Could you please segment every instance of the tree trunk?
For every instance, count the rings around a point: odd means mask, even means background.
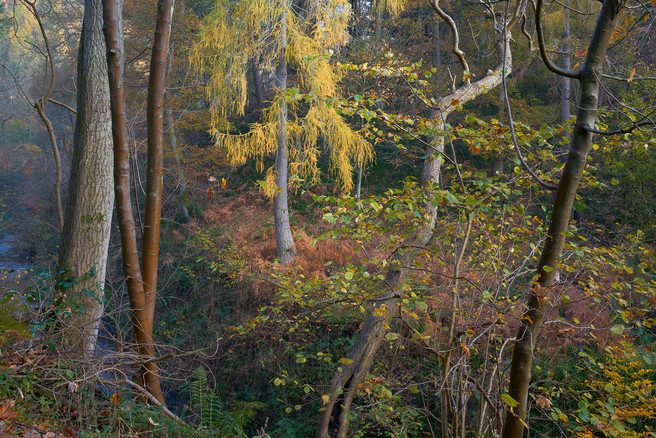
[[[509,388],[509,395],[518,403],[513,410],[507,412],[502,438],[522,438],[527,412],[527,400],[535,342],[541,330],[548,300],[549,290],[552,286],[560,262],[565,241],[564,233],[567,228],[574,200],[592,142],[593,135],[588,128],[594,128],[599,97],[600,80],[605,55],[617,17],[624,4],[624,0],[605,0],[603,4],[589,48],[584,67],[579,73],[580,90],[580,106],[577,112],[575,128],[572,134],[569,153],[555,194],[548,234],[536,271],[535,282],[528,296],[527,308],[518,331],[513,352]]]
[[[178,144],[174,120],[171,107],[164,108],[164,114],[166,129],[168,135],[169,143],[173,155],[177,173],[178,197],[179,206],[184,218],[184,222],[187,223],[190,221],[189,209],[190,205],[190,197],[187,188],[187,181],[183,164],[183,155]],[[166,71],[167,80],[170,83],[172,67],[172,62],[174,55],[174,50],[172,45],[170,45],[167,60],[167,73]],[[165,94],[170,97],[171,93],[168,89]]]
[[[346,438],[348,431],[349,421],[348,416],[356,389],[370,370],[374,357],[382,342],[386,331],[385,326],[396,314],[397,302],[400,297],[399,287],[406,281],[415,254],[427,245],[433,234],[433,228],[437,217],[438,207],[427,203],[424,207],[426,222],[405,239],[395,256],[391,268],[387,273],[383,285],[388,290],[377,297],[352,349],[347,356],[352,362],[341,366],[341,371],[336,372],[331,380],[327,393],[330,397],[321,414],[315,438]],[[506,45],[503,63],[493,72],[475,83],[466,84],[451,94],[440,99],[432,116],[435,122],[437,132],[445,129],[447,117],[458,107],[452,103],[456,101],[464,104],[500,85],[502,81],[502,71],[509,75],[512,61],[510,47]],[[429,198],[433,187],[439,182],[445,138],[440,133],[426,149],[426,157],[422,172],[422,182]],[[374,311],[384,305],[389,309],[384,316],[374,316]],[[510,41],[510,36],[504,41]]]
[[[112,132],[114,143],[114,184],[117,206],[117,214],[121,240],[122,264],[129,295],[135,342],[139,353],[146,361],[154,357],[154,346],[152,338],[152,324],[149,323],[139,258],[136,230],[130,195],[130,157],[127,120],[125,107],[124,70],[124,52],[122,22],[121,16],[122,0],[104,0],[104,11],[109,71],[112,118]],[[140,374],[146,390],[152,394],[160,403],[164,403],[156,363],[148,362],[141,370]]]
[[[257,57],[253,57],[250,61],[253,79],[253,85],[254,89],[257,108],[260,112],[264,105],[264,99],[261,81],[259,70],[259,65]]]
[[[560,108],[561,122],[564,123],[569,120],[570,114],[570,84],[571,78],[564,76],[562,78],[561,87]],[[563,52],[563,68],[569,71],[571,67],[570,62],[570,18],[569,9],[565,7],[565,26],[563,34],[563,41],[564,41],[562,50]],[[569,141],[569,135],[565,134],[565,138]]]
[[[64,224],[64,216],[61,196],[62,174],[62,168],[59,150],[51,121],[47,116],[45,112],[45,103],[42,101],[36,102],[34,106],[43,122],[48,133],[55,163],[54,200],[58,223],[58,228],[61,234]]]
[[[151,331],[154,318],[157,281],[162,192],[163,188],[163,98],[165,87],[166,63],[171,27],[174,0],[159,0],[156,25],[151,60],[148,90],[147,119],[148,145],[148,157],[146,187],[146,199],[142,256],[142,271],[146,301],[146,308]]]
[[[439,70],[441,67],[441,58],[440,37],[440,33],[439,18],[436,18],[433,29],[432,46],[433,66]]]
[[[102,14],[101,0],[85,0],[85,7],[78,62],[77,91],[77,109],[73,156],[67,205],[58,263],[59,290],[66,300],[74,300],[80,305],[80,311],[74,311],[71,316],[62,318],[64,341],[68,348],[92,351],[96,342],[100,319],[103,311],[103,292],[114,198],[112,174],[113,170],[112,153],[111,121]],[[70,282],[73,277],[77,278],[76,282]]]
[[[274,215],[274,225],[278,255],[283,265],[291,263],[296,256],[293,236],[290,228],[288,194],[288,146],[287,127],[288,109],[285,94],[287,87],[287,70],[286,59],[287,39],[286,24],[287,14],[286,10],[282,17],[281,34],[281,45],[278,63],[275,73],[275,78],[280,100],[280,114],[276,158],[276,178],[277,192],[273,199]]]
[[[165,108],[164,113],[165,121],[167,128],[166,130],[168,134],[169,142],[174,159],[178,178],[178,199],[181,212],[182,211],[185,223],[189,223],[190,219],[189,209],[190,203],[190,197],[187,188],[187,181],[183,164],[182,153],[178,144],[175,128],[175,123],[172,114],[172,110],[169,108]]]

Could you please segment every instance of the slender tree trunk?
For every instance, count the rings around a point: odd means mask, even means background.
[[[102,0],[86,0],[78,61],[77,92],[77,108],[73,155],[68,199],[59,255],[59,290],[67,300],[74,300],[79,304],[81,312],[74,311],[72,315],[63,319],[62,329],[65,343],[70,348],[92,351],[96,343],[99,324],[103,311],[103,292],[114,198],[112,174],[113,170],[112,153],[111,121],[105,43],[103,36]],[[72,277],[77,278],[77,282],[70,282]]]
[[[561,122],[564,123],[570,118],[570,83],[571,79],[563,75],[561,84],[560,113]],[[565,26],[563,34],[563,56],[562,54],[563,68],[566,70],[570,70],[571,66],[570,59],[570,17],[569,9],[565,7]],[[569,142],[569,135],[566,133],[565,137]]]
[[[274,215],[274,225],[278,255],[283,265],[291,263],[296,256],[294,240],[290,227],[288,193],[288,144],[287,129],[288,109],[285,94],[287,87],[287,68],[286,61],[287,39],[287,11],[282,16],[282,26],[280,35],[281,45],[278,63],[275,73],[280,102],[280,116],[277,142],[278,144],[276,155],[276,178],[277,192],[273,199]]]
[[[361,189],[362,185],[363,169],[363,165],[361,162],[358,167],[358,175],[356,189],[356,202],[360,203],[361,199]]]
[[[252,72],[254,92],[255,92],[256,103],[258,111],[262,109],[264,105],[264,99],[259,69],[258,59],[254,57],[250,62]]]
[[[142,271],[146,301],[146,308],[151,331],[154,318],[156,295],[162,194],[163,188],[163,99],[165,87],[166,63],[171,27],[174,0],[159,0],[156,25],[151,60],[148,90],[147,120],[148,142],[148,157],[146,187],[146,198],[143,247],[142,252]]]
[[[64,222],[64,215],[61,196],[62,174],[62,168],[59,150],[51,121],[50,120],[45,113],[44,102],[36,102],[34,106],[43,122],[48,133],[55,163],[54,200],[60,234],[63,230]]]
[[[349,425],[349,414],[355,392],[371,368],[374,357],[382,342],[386,331],[385,325],[398,313],[397,301],[401,296],[400,287],[406,280],[415,255],[420,248],[424,248],[433,236],[433,228],[437,217],[438,207],[428,203],[424,205],[425,223],[404,240],[395,256],[391,268],[387,273],[383,286],[387,290],[377,297],[352,349],[347,356],[352,362],[341,366],[331,379],[327,393],[331,397],[323,408],[316,433],[316,438],[346,438]],[[501,50],[506,56],[501,65],[489,75],[474,83],[464,85],[453,93],[440,99],[432,116],[438,132],[445,129],[447,117],[457,108],[452,102],[457,100],[461,104],[468,102],[500,85],[502,72],[510,73],[512,61],[510,47],[506,46],[505,50]],[[426,149],[427,158],[424,162],[422,173],[422,182],[425,188],[427,198],[430,199],[432,189],[439,182],[445,138],[440,133]],[[389,310],[382,316],[375,316],[375,310],[384,305]]]
[[[509,388],[509,395],[518,403],[512,410],[507,411],[502,438],[519,438],[523,436],[527,411],[527,401],[535,343],[542,327],[550,290],[560,263],[565,240],[564,232],[567,228],[574,200],[592,142],[593,134],[586,128],[594,128],[599,98],[599,92],[603,63],[617,17],[624,4],[624,0],[605,0],[603,4],[589,48],[584,67],[579,73],[580,90],[580,106],[577,112],[575,128],[572,134],[569,153],[555,194],[548,234],[537,268],[534,284],[529,293],[526,311],[521,321],[513,351]]]
[[[104,0],[104,11],[109,71],[112,118],[112,133],[114,144],[114,187],[121,242],[122,264],[129,295],[135,342],[139,353],[147,361],[155,356],[152,337],[152,326],[148,319],[136,234],[136,230],[130,192],[130,157],[127,119],[125,107],[124,67],[124,52],[122,22],[121,16],[122,0]],[[141,371],[141,376],[145,389],[153,395],[160,403],[164,403],[156,364],[148,361]]]
[[[181,211],[183,214],[185,224],[190,221],[189,208],[190,200],[189,193],[187,189],[187,181],[183,164],[183,155],[178,144],[173,115],[171,107],[164,108],[164,120],[168,137],[176,168],[178,189],[178,200]],[[172,62],[174,55],[174,50],[172,45],[170,45],[167,60],[167,81],[171,80]],[[170,89],[166,91],[166,95],[170,97],[171,94]]]
[[[165,121],[167,128],[166,130],[168,134],[169,142],[174,158],[178,180],[178,197],[179,205],[186,223],[190,221],[189,207],[190,201],[190,197],[187,188],[187,180],[183,164],[182,153],[178,144],[174,120],[172,114],[172,110],[169,108],[165,108],[164,113]]]
[[[432,42],[432,48],[433,64],[435,68],[440,69],[441,67],[441,59],[440,36],[440,19],[436,18],[434,24]]]
[[[46,50],[45,54],[46,60],[44,78],[44,87],[46,87],[43,97],[35,102],[33,105],[44,124],[48,133],[55,163],[55,171],[54,198],[59,230],[62,234],[64,222],[64,214],[61,196],[62,174],[62,168],[60,155],[52,124],[45,112],[45,107],[54,89],[55,77],[54,63],[51,49],[48,37],[35,2],[22,0],[22,2],[32,14],[37,22]],[[2,124],[3,129],[5,121],[3,119]]]

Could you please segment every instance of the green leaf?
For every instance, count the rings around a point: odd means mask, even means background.
[[[586,205],[583,202],[579,201],[575,201],[577,202],[574,202],[573,207],[575,211],[579,212],[585,209]]]
[[[619,324],[612,326],[610,329],[611,334],[616,335],[616,336],[621,335],[624,331],[624,326],[620,324]]]
[[[398,334],[396,333],[389,333],[385,336],[386,340],[391,341],[396,340],[398,338]]]
[[[512,408],[516,407],[518,404],[518,402],[512,397],[509,394],[505,393],[506,394],[502,394],[501,397],[502,401]]]

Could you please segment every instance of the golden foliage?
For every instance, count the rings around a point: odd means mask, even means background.
[[[206,92],[211,103],[211,133],[217,145],[225,149],[233,165],[239,165],[253,158],[257,160],[259,169],[263,171],[263,159],[274,154],[277,148],[277,137],[280,129],[283,102],[289,103],[289,119],[287,123],[290,174],[316,182],[319,176],[318,161],[321,151],[318,144],[323,144],[329,152],[331,170],[337,175],[342,191],[352,189],[352,172],[355,166],[365,165],[373,159],[373,148],[358,132],[353,130],[326,101],[338,97],[338,83],[340,76],[330,61],[330,50],[346,43],[348,37],[347,28],[350,6],[346,0],[310,0],[301,13],[287,1],[236,0],[227,2],[217,2],[213,11],[206,19],[196,44],[191,52],[191,64],[209,76]],[[243,115],[249,98],[247,74],[255,64],[265,78],[272,76],[276,67],[275,63],[267,60],[275,59],[284,41],[286,48],[286,63],[294,67],[299,86],[308,97],[303,104],[296,102],[289,93],[280,90],[267,109],[263,111],[261,121],[251,125],[248,132],[236,135],[230,132],[229,117]],[[266,178],[269,196],[277,190],[273,171],[269,170]],[[286,32],[282,32],[284,19]]]

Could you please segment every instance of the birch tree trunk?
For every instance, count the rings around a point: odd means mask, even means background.
[[[527,310],[523,316],[517,334],[513,352],[509,386],[509,394],[518,404],[507,412],[502,438],[522,438],[528,409],[527,401],[535,343],[542,327],[549,294],[562,257],[565,236],[577,190],[592,143],[593,134],[589,129],[594,129],[599,98],[600,82],[605,55],[618,15],[624,5],[624,0],[604,0],[603,5],[589,47],[584,66],[579,72],[567,72],[580,81],[580,104],[576,117],[576,123],[571,137],[569,153],[555,194],[547,238],[537,268],[533,286],[530,291],[527,301]],[[538,1],[536,7],[536,18],[540,11],[542,2]]]
[[[72,315],[62,318],[62,332],[65,344],[69,349],[92,351],[96,343],[100,319],[103,312],[103,292],[114,198],[112,172],[113,172],[111,122],[101,0],[86,0],[78,60],[77,87],[77,110],[69,192],[59,254],[58,271],[60,299],[75,300],[81,311],[73,311]]]
[[[288,141],[287,130],[288,108],[285,96],[287,88],[287,68],[286,61],[287,39],[287,10],[282,17],[280,40],[281,45],[278,60],[278,65],[275,71],[275,80],[280,98],[280,113],[277,143],[276,162],[275,166],[277,191],[273,201],[274,213],[274,226],[278,255],[283,265],[291,263],[296,255],[294,241],[290,226],[289,213],[288,190]]]
[[[560,111],[562,124],[570,118],[570,86],[571,79],[563,75],[561,83]],[[570,16],[569,9],[565,7],[565,25],[563,35],[563,42],[564,40],[562,51],[563,68],[567,70],[571,69],[570,56]],[[569,135],[566,135],[567,140],[569,141]]]

